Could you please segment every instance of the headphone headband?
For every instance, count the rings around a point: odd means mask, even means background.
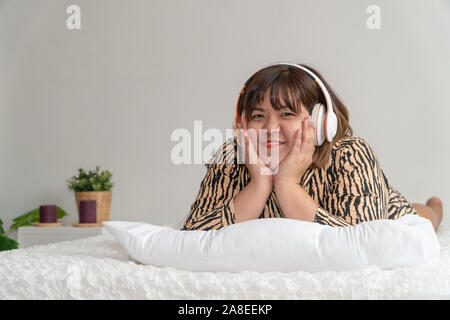
[[[330,96],[325,86],[318,76],[316,75],[310,70],[300,65],[289,63],[279,63],[273,65],[287,65],[299,68],[304,71],[311,75],[317,84],[321,89],[325,97],[326,106],[327,108],[327,112],[329,111],[332,113],[334,113],[333,107]]]
[[[327,91],[326,87],[317,75],[316,75],[310,70],[300,65],[286,62],[278,63],[266,65],[266,66],[260,69],[261,70],[268,67],[280,65],[292,66],[300,69],[308,73],[313,78],[316,83],[320,88],[324,95],[326,104],[326,118],[328,118],[330,112],[330,116],[334,115],[334,111],[331,98],[328,91]],[[257,72],[256,72],[247,80],[242,88],[238,97],[238,102],[247,85],[249,81]],[[238,111],[239,105],[237,102],[236,111],[236,115],[235,124],[241,122],[241,116]]]

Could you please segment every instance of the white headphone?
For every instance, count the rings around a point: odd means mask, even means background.
[[[315,133],[315,145],[318,146],[322,145],[325,139],[329,142],[331,142],[336,134],[337,130],[337,117],[334,112],[332,102],[329,94],[324,84],[313,72],[306,68],[296,64],[290,63],[277,63],[263,67],[266,68],[270,66],[283,65],[292,66],[300,69],[311,75],[324,94],[326,105],[326,109],[322,103],[317,103],[314,107],[311,115]],[[246,82],[241,90],[240,94],[239,94],[237,110],[239,106],[239,99],[248,83],[252,76]],[[241,121],[241,115],[237,114],[235,121],[236,124]]]

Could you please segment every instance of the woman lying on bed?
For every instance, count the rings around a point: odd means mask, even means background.
[[[206,165],[207,172],[200,186],[199,193],[181,230],[214,230],[236,223],[259,218],[287,218],[313,222],[339,227],[355,225],[361,222],[379,219],[397,219],[406,214],[417,214],[430,220],[436,230],[442,219],[442,201],[436,197],[431,197],[426,204],[409,203],[404,196],[390,185],[381,168],[374,151],[364,139],[352,136],[353,132],[349,124],[348,110],[319,73],[311,67],[286,63],[268,66],[255,73],[245,84],[238,98],[235,127],[236,136],[226,142]]]

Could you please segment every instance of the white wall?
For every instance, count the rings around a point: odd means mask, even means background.
[[[193,129],[193,120],[203,120],[203,128],[231,128],[237,95],[244,81],[259,68],[269,63],[285,60],[306,63],[319,70],[348,106],[355,135],[363,137],[372,145],[390,182],[412,202],[425,202],[430,195],[440,195],[445,204],[450,202],[449,172],[450,144],[448,137],[450,61],[450,2],[445,0],[386,1],[221,0],[123,1],[52,0],[24,1],[0,1],[0,151],[0,217],[9,228],[13,218],[42,204],[54,203],[68,211],[67,223],[78,222],[73,193],[67,189],[65,180],[75,174],[78,167],[93,168],[98,164],[115,174],[111,220],[144,221],[159,224],[172,224],[185,217],[198,191],[205,169],[203,165],[173,165],[170,160],[170,150],[177,143],[169,141],[172,131],[177,128]],[[82,12],[82,29],[71,31],[66,28],[66,7],[71,4],[80,5]],[[368,30],[366,7],[373,4],[381,8],[381,30]]]

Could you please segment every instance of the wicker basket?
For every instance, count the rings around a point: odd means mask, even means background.
[[[84,192],[75,192],[75,198],[77,207],[78,215],[80,211],[80,207],[79,205],[80,201],[85,200],[96,200],[97,206],[97,216],[96,214],[97,223],[100,223],[104,221],[109,221],[111,203],[112,193],[111,191],[88,191]]]

